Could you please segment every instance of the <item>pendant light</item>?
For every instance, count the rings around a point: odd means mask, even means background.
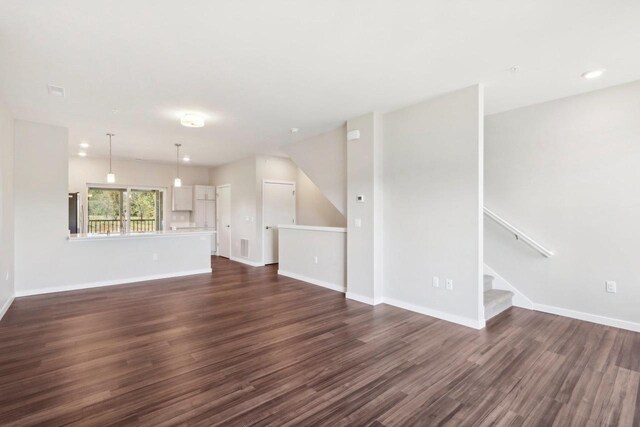
[[[176,171],[177,171],[175,180],[174,181],[174,187],[181,187],[182,183],[180,178],[179,175],[179,149],[180,151],[181,144],[177,143],[175,144],[177,153],[176,158]]]
[[[107,183],[111,183],[109,184],[115,183],[115,175],[112,171],[112,137],[116,135],[115,134],[109,133],[105,134],[109,137],[109,172],[107,176]]]

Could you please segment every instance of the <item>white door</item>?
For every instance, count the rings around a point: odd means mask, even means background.
[[[295,224],[295,185],[291,183],[264,182],[263,187],[263,219],[264,231],[263,235],[264,243],[264,264],[272,264],[278,262],[278,233],[277,226],[281,224]]]
[[[230,258],[231,238],[231,219],[230,194],[231,190],[229,185],[218,187],[218,200],[217,207],[218,211],[217,220],[218,255],[223,257]]]

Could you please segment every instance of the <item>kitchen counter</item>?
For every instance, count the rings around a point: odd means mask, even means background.
[[[149,238],[178,237],[176,236],[196,236],[200,235],[205,236],[211,236],[217,232],[212,229],[184,228],[186,229],[158,231],[156,232],[134,233],[123,233],[101,234],[89,233],[73,234],[69,236],[68,240],[71,242],[85,241],[108,240],[144,239]]]

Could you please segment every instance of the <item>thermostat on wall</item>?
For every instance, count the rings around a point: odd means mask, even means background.
[[[356,202],[360,203],[364,203],[364,195],[357,195],[356,198]]]

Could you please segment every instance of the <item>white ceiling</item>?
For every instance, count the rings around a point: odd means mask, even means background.
[[[269,0],[217,1],[207,0],[172,1],[162,0],[22,0],[0,2],[0,97],[18,118],[67,126],[70,130],[70,151],[74,154],[81,139],[90,141],[89,156],[103,156],[107,153],[106,132],[115,131],[114,156],[163,161],[175,160],[174,142],[180,142],[195,164],[219,164],[254,153],[272,153],[293,139],[288,128],[299,127],[298,140],[336,127],[347,119],[373,110],[388,111],[445,92],[480,82],[486,84],[486,112],[496,112],[640,79],[640,1],[634,0]],[[179,113],[189,111],[203,112],[208,118],[205,128],[192,129],[179,126]],[[579,78],[582,71],[606,67],[606,74],[595,82]],[[68,91],[65,99],[48,95],[46,84],[60,85]],[[518,73],[508,71],[514,65],[521,67]]]

